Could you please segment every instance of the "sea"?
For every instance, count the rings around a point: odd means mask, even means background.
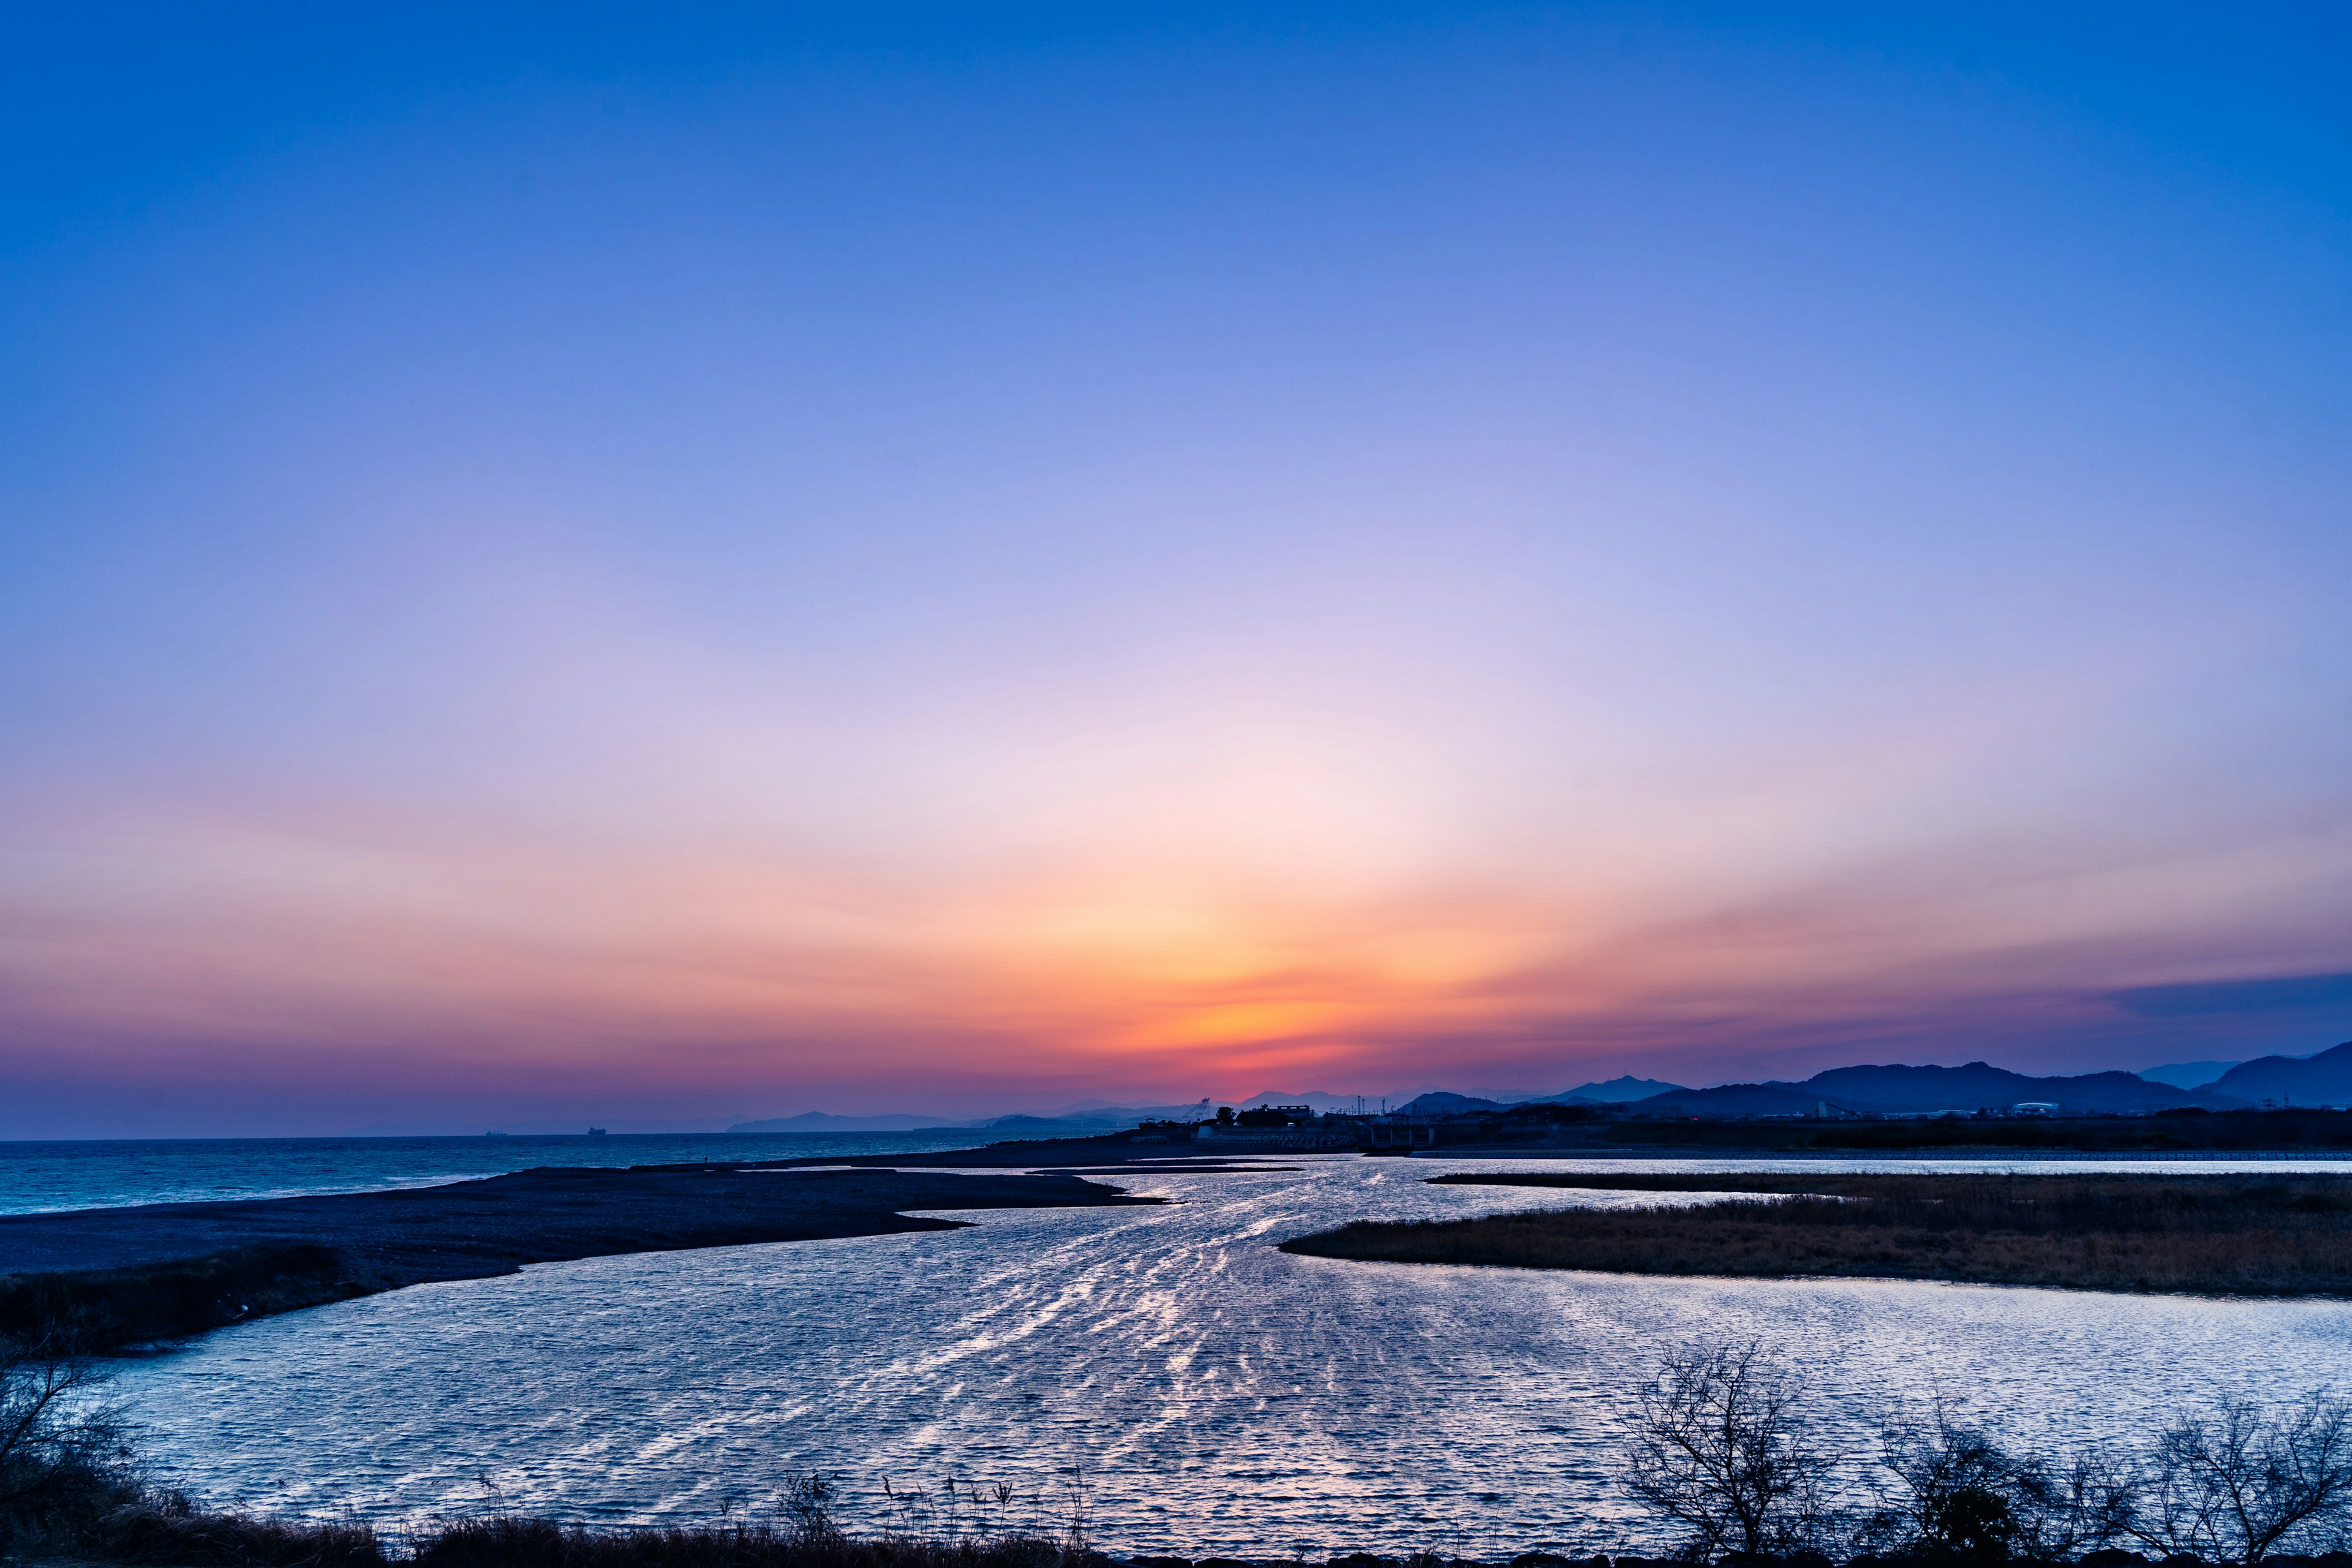
[[[802,1134],[604,1134],[0,1142],[0,1215],[145,1204],[229,1200],[425,1186],[548,1166],[620,1167],[641,1164],[797,1159],[924,1152],[972,1147],[989,1135],[969,1128],[914,1132]]]
[[[2032,1452],[2143,1438],[2174,1414],[2242,1391],[2276,1398],[2352,1383],[2352,1302],[2234,1300],[1863,1280],[1733,1280],[1360,1263],[1285,1255],[1276,1243],[1360,1217],[1443,1218],[1539,1206],[1697,1201],[1692,1196],[1427,1185],[1444,1171],[1591,1168],[1596,1163],[1307,1157],[1235,1173],[1141,1170],[1099,1179],[1167,1202],[1152,1208],[943,1212],[973,1223],[955,1231],[631,1256],[534,1267],[500,1279],[432,1284],[234,1327],[121,1367],[114,1387],[155,1470],[205,1503],[318,1517],[353,1513],[399,1535],[451,1517],[518,1510],[615,1527],[774,1518],[791,1477],[826,1476],[851,1528],[1064,1530],[1074,1521],[1113,1552],[1306,1557],[1422,1549],[1493,1561],[1523,1552],[1621,1552],[1654,1535],[1617,1479],[1629,1410],[1668,1347],[1754,1338],[1796,1371],[1818,1441],[1865,1465],[1885,1415],[1939,1401]],[[326,1164],[267,1157],[247,1172],[171,1170],[154,1154],[146,1195],[324,1189]],[[466,1160],[425,1147],[356,1158],[346,1185],[442,1180],[529,1162],[519,1146]],[[1655,1162],[1677,1170],[1998,1170],[1977,1163]],[[52,1196],[142,1191],[123,1174],[68,1179],[48,1155]],[[2241,1162],[2167,1169],[2352,1171],[2352,1163]],[[566,1163],[589,1163],[575,1139],[551,1141]],[[593,1158],[636,1161],[615,1136]]]

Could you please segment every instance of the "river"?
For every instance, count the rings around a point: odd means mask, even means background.
[[[1708,1337],[1759,1338],[1802,1372],[1824,1440],[1861,1452],[1887,1403],[1948,1396],[2029,1447],[2142,1435],[2170,1411],[2238,1389],[2285,1395],[2352,1374],[2352,1303],[2252,1302],[1873,1281],[1739,1281],[1367,1264],[1286,1256],[1272,1244],[1352,1218],[1458,1215],[1563,1204],[1659,1202],[1657,1195],[1428,1186],[1418,1178],[1485,1162],[1339,1158],[1285,1172],[1122,1175],[1118,1184],[1171,1200],[1154,1209],[985,1212],[971,1230],[605,1258],[531,1268],[514,1277],[426,1286],[234,1328],[130,1369],[122,1383],[152,1457],[205,1501],[318,1514],[350,1509],[387,1527],[509,1508],[614,1525],[768,1514],[787,1475],[814,1469],[837,1479],[851,1525],[948,1527],[972,1511],[941,1508],[942,1481],[1010,1484],[1019,1522],[1052,1523],[1082,1495],[1097,1538],[1118,1552],[1298,1553],[1422,1548],[1492,1558],[1527,1550],[1622,1549],[1642,1528],[1611,1478],[1629,1398],[1662,1346]],[[1719,1168],[1803,1170],[1798,1162],[1719,1162]]]

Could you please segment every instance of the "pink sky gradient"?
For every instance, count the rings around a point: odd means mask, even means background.
[[[433,27],[54,25],[0,63],[16,161],[0,234],[0,1137],[331,1131],[389,1122],[712,1124],[810,1110],[983,1114],[1068,1102],[1475,1087],[1549,1092],[1627,1071],[1690,1084],[1899,1059],[2071,1071],[2323,1048],[2351,1035],[2352,842],[2352,149],[2342,31],[2322,17],[2064,20],[1995,7],[1716,25],[1570,6],[1528,12],[866,21]]]

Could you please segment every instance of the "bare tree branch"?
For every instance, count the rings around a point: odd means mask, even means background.
[[[1799,1386],[1794,1376],[1755,1341],[1742,1344],[1689,1348],[1662,1356],[1660,1374],[1639,1396],[1621,1479],[1638,1500],[1685,1532],[1685,1553],[1709,1559],[1727,1551],[1757,1554],[1798,1550],[1814,1543],[1824,1516],[1822,1483],[1833,1462],[1809,1446],[1798,1414]]]

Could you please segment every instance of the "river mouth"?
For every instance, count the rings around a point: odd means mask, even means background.
[[[1094,1179],[1173,1202],[1150,1208],[942,1213],[971,1229],[593,1259],[404,1290],[220,1331],[179,1354],[126,1368],[121,1381],[155,1464],[208,1502],[321,1515],[349,1508],[383,1525],[507,1508],[596,1523],[694,1521],[763,1509],[789,1472],[816,1468],[841,1479],[854,1526],[905,1524],[881,1489],[956,1479],[1013,1483],[1039,1507],[1082,1479],[1097,1538],[1118,1552],[1311,1555],[1422,1546],[1492,1560],[1527,1550],[1622,1549],[1646,1528],[1610,1479],[1626,1399],[1660,1345],[1707,1335],[1757,1336],[1806,1371],[1817,1419],[1841,1442],[1865,1447],[1884,1401],[1952,1396],[2026,1446],[2140,1433],[2179,1405],[2252,1386],[2281,1397],[2338,1380],[2352,1361],[2352,1307],[2341,1302],[2222,1301],[1870,1281],[1737,1281],[1362,1264],[1281,1254],[1275,1244],[1356,1218],[1461,1217],[1546,1203],[1656,1203],[1658,1194],[1429,1186],[1420,1178],[1482,1162],[1335,1160],[1242,1173],[1137,1171]],[[1726,1169],[1804,1169],[1799,1163],[1725,1162]]]

